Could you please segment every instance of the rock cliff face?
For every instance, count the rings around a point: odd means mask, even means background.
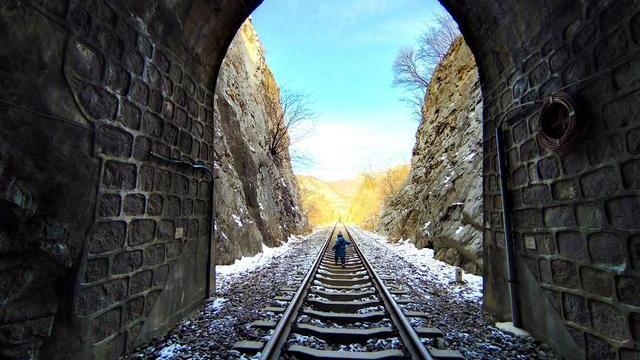
[[[215,196],[216,200],[218,245],[219,253],[218,262],[224,264],[231,263],[242,256],[251,256],[261,251],[263,243],[270,247],[276,246],[290,235],[305,229],[305,218],[299,206],[298,184],[293,174],[288,154],[281,159],[273,159],[267,149],[269,135],[273,126],[272,120],[282,111],[279,100],[279,89],[271,72],[265,62],[262,46],[249,19],[241,28],[230,46],[219,75],[215,95],[215,129],[216,181]]]
[[[399,193],[390,199],[382,211],[378,230],[394,240],[412,239],[419,248],[433,246],[436,251],[436,257],[449,263],[460,266],[469,272],[479,274],[482,270],[482,101],[477,69],[473,55],[463,40],[459,39],[452,46],[448,53],[435,70],[429,89],[421,123],[416,136],[416,144],[413,151],[412,167],[407,181]]]

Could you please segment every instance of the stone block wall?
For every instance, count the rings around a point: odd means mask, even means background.
[[[484,1],[462,4],[446,1],[457,18],[479,62],[485,105],[484,119],[485,299],[486,309],[501,319],[508,319],[510,309],[507,289],[502,213],[494,132],[499,120],[505,118],[502,126],[505,132],[514,235],[518,265],[517,283],[525,328],[549,343],[563,356],[573,359],[634,359],[640,357],[640,267],[638,262],[640,221],[640,163],[639,132],[640,120],[637,116],[638,72],[640,68],[640,13],[637,1],[586,1],[550,1],[543,4],[521,1],[493,3]],[[586,130],[576,147],[563,154],[547,151],[537,142],[539,102],[504,115],[509,109],[519,104],[540,100],[564,87],[579,98],[579,120]]]
[[[133,346],[156,302],[161,297],[169,276],[182,283],[181,296],[172,307],[175,312],[190,309],[204,298],[209,228],[208,209],[211,205],[210,180],[204,172],[166,163],[150,157],[148,150],[169,158],[186,158],[204,162],[213,162],[213,95],[193,75],[193,70],[180,58],[152,42],[150,37],[137,30],[105,3],[98,3],[105,8],[96,12],[104,16],[89,16],[92,27],[73,35],[68,44],[65,73],[76,101],[86,116],[94,121],[98,132],[94,151],[101,161],[95,221],[91,228],[81,263],[78,290],[74,305],[75,315],[88,325],[91,344],[104,344],[109,352],[122,353],[124,345]],[[96,14],[95,10],[76,4],[72,13]],[[177,265],[186,259],[191,259],[195,265]]]
[[[179,1],[135,2],[95,0],[1,1],[0,6],[0,38],[5,45],[0,51],[0,120],[0,305],[0,358],[116,358],[140,342],[166,330],[171,324],[204,301],[212,203],[211,180],[204,171],[164,161],[150,155],[150,151],[163,157],[198,161],[213,169],[213,128],[215,79],[227,47],[240,24],[227,24],[228,11],[243,19],[249,10],[225,7],[226,1]],[[228,34],[221,34],[220,27],[227,27]]]

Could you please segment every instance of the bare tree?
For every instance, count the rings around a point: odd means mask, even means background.
[[[404,182],[404,178],[400,172],[393,168],[391,168],[386,171],[382,180],[383,182],[383,187],[382,189],[385,199],[393,196],[398,193],[402,186]]]
[[[411,111],[412,115],[415,119],[420,120],[423,115],[423,111],[425,104],[428,86],[420,89],[416,89],[410,92],[405,96],[403,96],[400,100],[406,104]]]
[[[372,164],[369,164],[366,169],[359,174],[362,176],[362,183],[366,186],[364,187],[374,188],[376,185],[376,178],[375,173],[371,165]]]
[[[302,209],[308,219],[318,211],[316,205],[312,200],[313,193],[313,189],[307,183],[301,182],[299,185],[299,196],[301,201],[303,205]]]
[[[393,65],[394,76],[393,85],[398,87],[402,87],[409,90],[418,90],[426,88],[429,86],[429,72],[414,49],[405,47],[400,49]]]
[[[291,162],[299,166],[305,167],[309,167],[315,164],[315,161],[312,156],[307,152],[297,149],[296,148],[294,152],[290,151],[290,154]]]
[[[434,67],[444,58],[451,46],[461,35],[455,20],[447,13],[439,14],[435,19],[435,25],[427,28],[418,39],[418,46],[417,57],[422,61]]]
[[[436,16],[434,25],[428,27],[417,40],[417,49],[404,47],[400,49],[393,64],[394,77],[393,86],[405,89],[409,95],[401,98],[412,111],[416,119],[420,120],[432,74],[435,68],[446,54],[451,46],[460,35],[457,25],[451,16],[447,13]]]
[[[283,154],[287,154],[290,146],[306,138],[312,134],[314,130],[317,117],[316,113],[311,108],[311,103],[309,95],[303,92],[282,89],[280,92],[280,103],[282,110],[276,114],[270,133],[268,148],[269,152],[274,158],[281,159]]]

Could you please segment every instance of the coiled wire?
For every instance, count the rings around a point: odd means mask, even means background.
[[[570,94],[566,92],[558,92],[548,97],[542,105],[539,115],[539,123],[538,140],[542,146],[549,150],[561,153],[565,153],[573,147],[579,138],[579,125],[577,122],[577,108],[575,98]],[[562,133],[556,133],[553,128],[560,121],[562,121]]]

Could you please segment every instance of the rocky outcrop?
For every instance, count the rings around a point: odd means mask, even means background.
[[[408,180],[398,194],[391,198],[382,210],[378,230],[394,240],[412,239],[419,248],[430,246],[435,249],[437,258],[476,274],[482,272],[482,101],[478,73],[473,55],[461,37],[452,47],[433,73],[421,122],[416,137],[416,144],[413,151],[412,166]]]
[[[272,121],[282,111],[279,100],[279,90],[274,78],[265,61],[262,48],[254,28],[249,20],[241,28],[230,46],[219,75],[215,95],[215,130],[216,186],[215,191],[219,256],[218,261],[223,264],[231,263],[237,258],[254,255],[262,250],[262,244],[272,247],[287,239],[290,234],[304,230],[305,218],[299,206],[298,184],[293,174],[288,154],[275,160],[269,153],[267,147],[270,132],[274,125]]]

